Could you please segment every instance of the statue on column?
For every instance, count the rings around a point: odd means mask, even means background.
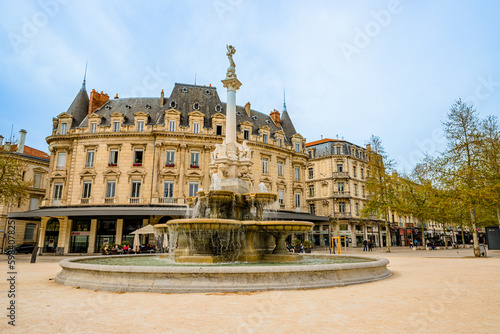
[[[228,57],[230,65],[227,70],[226,78],[236,78],[235,70],[235,66],[236,66],[233,59],[233,56],[236,51],[236,49],[231,45],[226,45],[227,49],[227,53],[226,54]]]

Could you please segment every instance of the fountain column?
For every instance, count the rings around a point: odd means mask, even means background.
[[[226,119],[226,132],[225,136],[226,148],[226,153],[228,158],[233,161],[238,160],[236,141],[236,92],[242,84],[237,78],[235,71],[235,64],[232,57],[236,51],[233,46],[227,46],[227,53],[230,63],[226,74],[226,78],[222,81],[223,85],[227,90]],[[236,164],[230,164],[229,167],[227,178],[237,178],[237,171]]]

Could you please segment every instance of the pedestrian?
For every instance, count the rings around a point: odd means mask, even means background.
[[[415,239],[414,242],[415,248],[417,248],[418,244],[418,240]]]
[[[368,251],[372,251],[373,245],[372,241],[370,239],[368,242]]]
[[[363,241],[363,251],[367,251],[367,245],[368,243],[366,239]]]
[[[304,253],[304,248],[302,243],[300,246],[300,253]]]
[[[413,243],[409,238],[408,245],[409,243],[409,248],[412,249],[413,247]]]

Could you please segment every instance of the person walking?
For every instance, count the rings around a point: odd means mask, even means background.
[[[367,251],[367,245],[368,243],[366,239],[363,241],[363,251]]]
[[[372,251],[373,247],[373,244],[371,240],[369,240],[368,243],[368,251]]]

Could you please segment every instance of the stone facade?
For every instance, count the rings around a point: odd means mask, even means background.
[[[7,225],[9,213],[23,212],[38,209],[42,202],[45,194],[45,190],[48,184],[49,162],[49,157],[46,153],[25,145],[26,130],[20,130],[18,145],[12,145],[7,142],[3,145],[3,137],[0,135],[0,146],[6,151],[12,152],[12,157],[20,160],[24,163],[25,167],[23,174],[23,179],[29,183],[28,192],[28,198],[24,201],[9,206],[5,204],[0,205],[0,240],[2,240],[2,251],[8,246],[5,234],[8,230]],[[16,219],[14,228],[15,230],[15,245],[26,244],[35,244],[38,239],[37,229],[39,220],[32,220]]]
[[[131,241],[128,233],[137,227],[183,216],[179,212],[186,209],[186,198],[195,195],[198,190],[210,188],[210,165],[216,145],[222,143],[226,128],[226,104],[221,102],[215,87],[176,84],[168,98],[162,92],[160,98],[117,98],[107,100],[107,95],[93,91],[89,100],[84,84],[68,110],[53,119],[53,134],[47,138],[51,157],[46,191],[41,212],[41,234],[51,231],[58,234],[56,252],[61,253],[96,253],[103,242]],[[252,192],[256,190],[258,184],[263,183],[270,192],[279,194],[279,208],[297,212],[307,212],[305,197],[305,174],[308,157],[305,151],[305,139],[297,133],[286,111],[281,114],[274,110],[271,116],[251,109],[250,102],[244,107],[236,107],[236,137],[238,145],[245,144],[250,150],[250,169],[244,178]],[[95,210],[104,206],[118,213],[105,216],[96,215]],[[150,208],[151,214],[127,214],[128,210]]]
[[[366,239],[370,239],[379,246],[382,233],[381,220],[374,217],[367,219],[361,218],[361,211],[367,203],[367,194],[365,184],[369,174],[368,155],[369,146],[365,148],[358,146],[344,140],[330,139],[323,139],[318,141],[307,143],[306,148],[309,159],[306,168],[306,200],[310,213],[315,215],[328,216],[331,221],[315,225],[313,236],[313,242],[319,246],[327,246],[332,236],[345,236],[350,247],[357,247]]]

